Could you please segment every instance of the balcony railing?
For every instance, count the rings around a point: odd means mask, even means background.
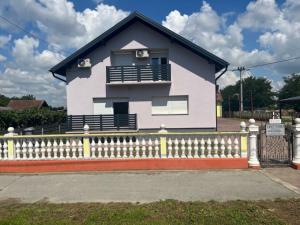
[[[67,126],[69,131],[82,131],[83,128],[85,124],[89,124],[89,129],[93,131],[119,130],[136,130],[137,128],[137,115],[135,114],[116,114],[112,115],[69,115],[67,121]]]
[[[110,66],[106,67],[106,83],[110,84],[111,83],[123,83],[140,82],[163,81],[171,81],[171,68],[170,64],[165,64],[161,65],[152,65],[120,66]]]

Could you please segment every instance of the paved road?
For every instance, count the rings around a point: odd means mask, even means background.
[[[222,201],[239,199],[250,200],[300,197],[300,195],[280,184],[274,181],[268,176],[258,171],[242,170],[231,170],[227,171],[203,171],[141,172],[122,172],[71,174],[50,174],[28,175],[0,175],[0,200],[4,200],[9,198],[13,198],[23,202],[49,201],[58,203],[63,202],[148,202],[166,199],[176,199],[186,201],[194,201],[199,200],[203,201],[212,200]]]

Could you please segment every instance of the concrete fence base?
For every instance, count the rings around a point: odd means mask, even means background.
[[[59,160],[29,161],[0,161],[0,172],[5,173],[32,173],[55,172],[68,172],[91,171],[114,171],[137,170],[189,170],[212,169],[248,169],[248,162],[247,158],[228,158],[224,159],[218,158],[207,158],[205,159],[132,159],[98,160]]]

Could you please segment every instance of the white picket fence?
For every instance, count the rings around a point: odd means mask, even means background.
[[[60,135],[56,136],[51,135],[39,136],[32,135],[26,136],[5,137],[0,139],[0,159],[4,160],[8,159],[8,139],[13,140],[14,152],[13,159],[19,160],[70,159],[81,159],[85,158],[96,159],[149,158],[233,158],[237,158],[241,156],[240,151],[240,133],[230,134],[213,134],[206,135],[197,135],[193,134],[189,135],[184,135],[168,134],[162,135],[158,134],[140,135],[114,135],[96,136],[98,135],[88,136],[81,135],[75,136]],[[88,139],[89,151],[89,157],[84,157],[84,148],[83,139]],[[166,155],[161,155],[161,137],[165,138]]]
[[[0,160],[4,160],[8,159],[8,147],[7,140],[3,139],[5,140],[0,140]]]
[[[255,119],[249,119],[248,131],[246,131],[246,124],[241,122],[241,132],[214,132],[172,133],[162,129],[157,133],[113,133],[91,134],[85,129],[84,134],[36,135],[14,136],[13,128],[9,128],[9,133],[5,136],[0,136],[0,161],[11,160],[72,160],[82,159],[86,160],[99,159],[141,159],[150,158],[154,159],[165,158],[173,159],[212,158],[248,158],[249,167],[259,167],[260,164],[257,157],[257,135],[260,129],[255,123]],[[294,141],[293,146],[293,163],[300,166],[300,118],[296,118],[293,130]]]
[[[240,151],[240,139],[236,137],[232,137],[224,136],[225,137],[210,139],[212,138],[195,138],[193,141],[191,138],[185,139],[184,138],[180,139],[174,138],[176,139],[168,139],[167,146],[168,151],[167,152],[167,157],[170,158],[233,158],[233,157],[237,158],[241,156]]]

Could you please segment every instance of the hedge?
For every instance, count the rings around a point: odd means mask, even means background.
[[[65,111],[55,111],[48,109],[28,109],[30,110],[18,111],[1,111],[0,114],[0,130],[5,130],[9,127],[11,126],[15,128],[23,128],[30,127],[45,126],[55,124],[61,124],[65,122],[67,117]]]

